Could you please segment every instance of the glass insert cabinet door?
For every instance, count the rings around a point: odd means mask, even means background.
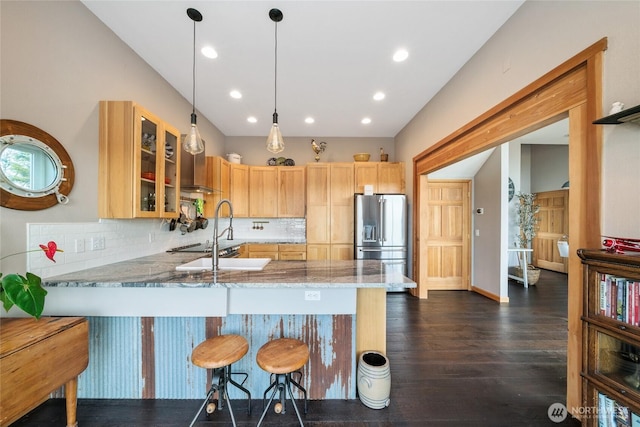
[[[152,216],[156,216],[157,210],[156,199],[157,195],[156,182],[156,178],[162,174],[161,166],[158,162],[158,125],[149,114],[141,114],[139,119],[140,121],[140,175],[139,173],[140,180],[137,200],[139,204],[137,209],[141,212],[151,212]]]
[[[610,386],[617,390],[624,390],[640,398],[640,347],[632,344],[624,340],[599,330],[592,330],[593,335],[592,338],[595,339],[595,344],[596,354],[594,360],[594,366],[590,367],[593,375],[603,377],[604,381],[610,384]]]
[[[138,151],[135,156],[140,159],[135,163],[139,169],[136,174],[137,184],[134,198],[137,202],[136,217],[177,217],[177,206],[179,206],[179,137],[179,132],[174,128],[158,119],[153,115],[137,107],[135,115],[135,132],[137,141],[136,146]]]
[[[163,182],[165,199],[163,207],[163,217],[176,217],[179,204],[178,178],[179,178],[177,157],[180,155],[180,135],[177,130],[165,128],[164,137],[165,144],[164,149],[164,180]]]

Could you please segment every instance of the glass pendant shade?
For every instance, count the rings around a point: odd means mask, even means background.
[[[267,150],[273,153],[281,153],[284,149],[284,142],[277,122],[273,124],[269,134],[266,145]]]
[[[191,117],[191,126],[183,142],[183,149],[187,152],[193,155],[199,154],[204,151],[204,145],[200,134],[196,124],[196,116],[194,112]]]

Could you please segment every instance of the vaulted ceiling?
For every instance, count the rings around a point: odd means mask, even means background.
[[[186,14],[186,8],[197,8],[204,18],[196,24],[196,107],[200,116],[204,116],[228,136],[266,136],[270,129],[276,93],[280,127],[284,136],[361,137],[394,137],[504,23],[524,1],[273,1],[151,1],[85,0],[84,4],[104,23],[188,100],[192,101],[192,79],[194,23]],[[282,11],[284,18],[277,26],[277,92],[274,85],[275,25],[267,14],[274,6]],[[202,46],[212,46],[219,55],[214,59],[205,58],[200,52]],[[391,57],[398,48],[408,51],[408,58],[402,62],[394,62]],[[231,90],[238,90],[243,96],[239,99],[230,97]],[[384,92],[385,98],[378,101],[373,99],[375,92]],[[361,124],[362,118],[370,118],[370,124]],[[310,124],[304,122],[308,116],[316,120]],[[250,115],[256,119],[255,123],[247,122]]]

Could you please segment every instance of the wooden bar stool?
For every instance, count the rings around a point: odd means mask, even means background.
[[[251,411],[251,394],[243,385],[248,377],[247,373],[239,373],[231,372],[231,364],[241,359],[248,351],[248,341],[242,336],[230,334],[213,337],[201,343],[192,351],[191,360],[194,365],[207,369],[212,369],[212,383],[204,401],[189,426],[193,426],[202,410],[206,406],[207,417],[217,409],[223,410],[223,399],[226,399],[233,425],[235,427],[236,423],[227,391],[227,384],[231,384],[246,393],[248,401],[248,415]],[[238,383],[232,379],[231,375],[244,375],[243,383]],[[213,396],[216,391],[218,391],[217,406]]]
[[[270,341],[262,346],[257,353],[256,358],[257,363],[261,369],[271,374],[272,379],[271,383],[264,393],[263,398],[264,410],[257,426],[260,426],[274,398],[276,392],[279,392],[279,401],[274,407],[275,413],[286,413],[285,409],[286,393],[288,392],[291,401],[301,426],[304,425],[294,399],[291,387],[291,383],[302,392],[304,396],[304,413],[307,414],[307,392],[301,385],[292,378],[292,373],[298,373],[301,379],[302,374],[299,370],[306,364],[309,358],[309,351],[307,345],[300,340],[288,338],[281,338]],[[264,405],[267,393],[273,389],[268,404]]]

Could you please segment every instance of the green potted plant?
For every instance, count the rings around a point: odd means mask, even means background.
[[[9,274],[4,276],[0,271],[0,301],[2,302],[4,309],[8,312],[14,305],[38,320],[41,316],[44,309],[45,296],[47,292],[41,285],[41,278],[33,273],[27,272],[24,276],[17,274]],[[51,261],[55,262],[54,256],[56,252],[64,252],[57,248],[57,244],[51,240],[47,245],[39,245],[40,249],[16,253],[0,258],[0,261],[11,256],[17,255],[21,253],[33,252],[42,250]]]
[[[520,248],[529,248],[533,239],[536,235],[538,228],[539,219],[537,215],[541,207],[537,204],[535,193],[517,193],[518,203],[516,207],[516,217],[520,232],[516,241],[516,246]],[[517,276],[523,277],[522,264],[527,262],[527,274],[528,284],[534,285],[538,280],[540,273],[539,269],[528,263],[528,255],[524,252],[518,252],[518,256],[520,261],[520,265],[514,269]]]

